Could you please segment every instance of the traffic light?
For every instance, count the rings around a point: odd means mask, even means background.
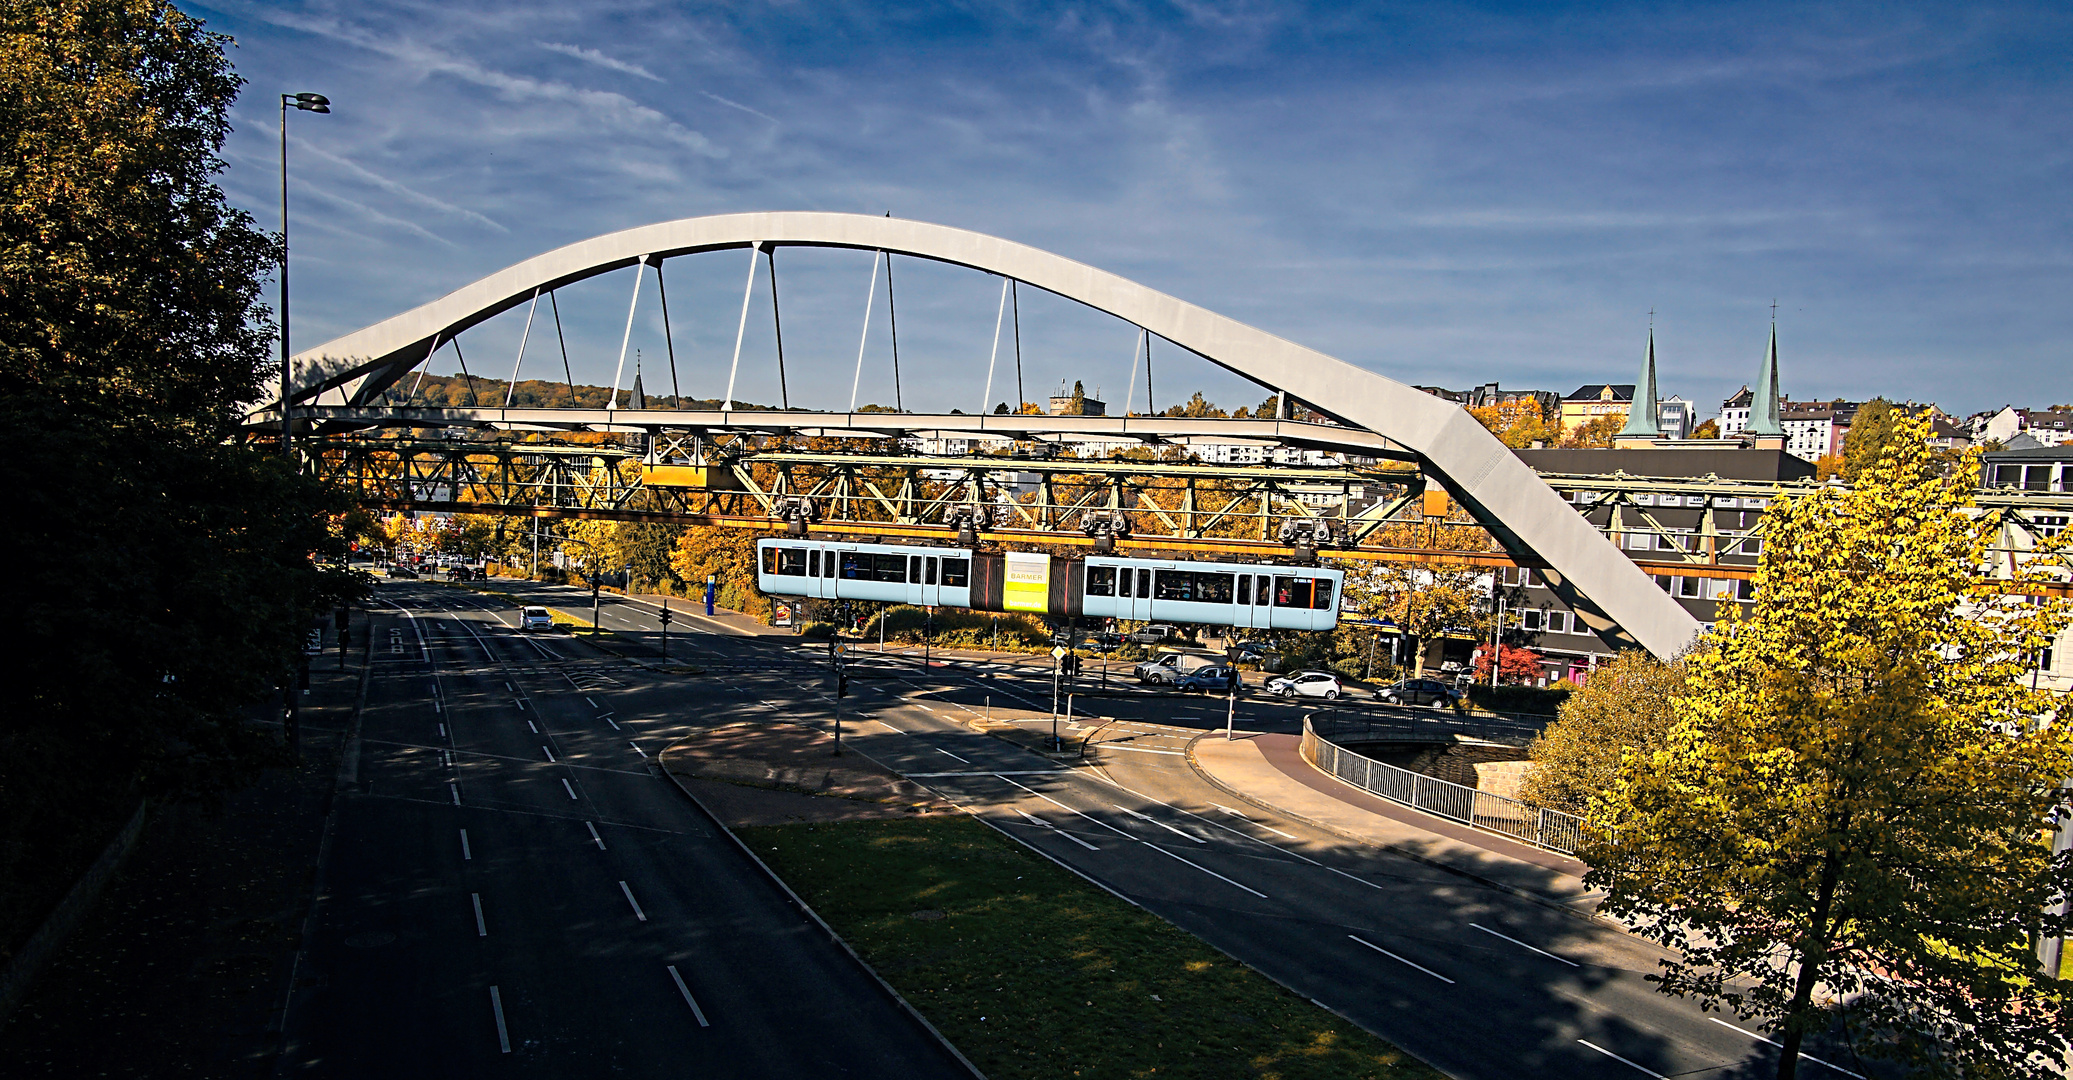
[[[666,627],[672,623],[674,617],[671,611],[665,609],[659,613],[658,617],[660,624]]]
[[[836,696],[838,699],[846,697],[849,691],[849,678],[845,671],[838,672],[838,681],[836,691]]]

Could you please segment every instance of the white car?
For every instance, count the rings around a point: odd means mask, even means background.
[[[520,631],[552,631],[554,627],[552,616],[546,608],[537,606],[527,606],[522,609],[519,625]]]
[[[1301,696],[1337,700],[1344,692],[1338,676],[1330,672],[1314,671],[1304,671],[1285,676],[1279,676],[1269,679],[1264,686],[1267,692],[1286,698]]]

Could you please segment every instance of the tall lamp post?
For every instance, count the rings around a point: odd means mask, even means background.
[[[328,99],[319,93],[281,94],[281,119],[280,124],[282,259],[280,282],[280,337],[281,343],[280,384],[282,436],[281,440],[283,456],[291,455],[290,362],[288,256],[288,193],[286,117],[291,105],[297,110],[326,114],[330,113]]]

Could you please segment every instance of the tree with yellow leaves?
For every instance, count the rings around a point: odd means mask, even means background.
[[[2061,552],[2043,552],[2001,582],[1983,577],[1996,529],[1990,519],[1968,513],[1979,467],[1975,452],[1947,475],[1927,445],[1926,421],[1896,416],[1892,439],[1849,490],[1830,487],[1772,506],[1752,610],[1728,613],[1689,659],[1665,745],[1626,756],[1614,782],[1591,806],[1590,884],[1608,892],[1601,911],[1682,954],[1655,977],[1662,990],[1759,1020],[1783,1047],[1777,1076],[1793,1077],[1804,1037],[1841,1023],[1857,1052],[1901,1061],[1923,1076],[2061,1077],[2073,1020],[2062,982],[2034,971],[2033,934],[2063,934],[2063,917],[2044,914],[2073,882],[2068,856],[2053,856],[2046,823],[2073,768],[2073,739],[2058,722],[2061,703],[2027,682],[2036,657],[2071,615],[2064,600],[2037,601],[2020,594],[2064,568]]]
[[[1531,398],[1516,398],[1478,407],[1471,407],[1466,410],[1506,446],[1515,449],[1530,448],[1534,442],[1549,443],[1556,441],[1555,426],[1549,422],[1539,402]]]

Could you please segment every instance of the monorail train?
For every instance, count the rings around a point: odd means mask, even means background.
[[[1035,614],[1062,618],[1091,617],[1252,628],[1330,630],[1337,621],[1344,572],[1325,568],[1095,556],[1073,561],[1040,553],[985,553],[959,548],[768,538],[758,540],[758,586],[765,594],[830,599],[852,599]]]

